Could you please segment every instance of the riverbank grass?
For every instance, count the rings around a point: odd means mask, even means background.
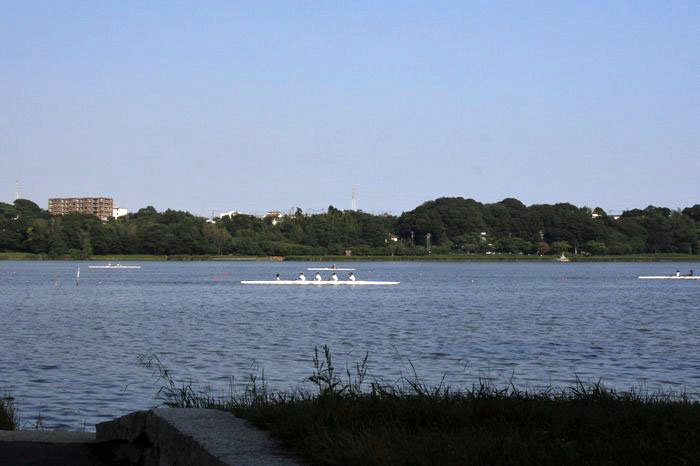
[[[0,395],[0,430],[17,430],[19,423],[19,418],[15,408],[13,398],[8,395]]]
[[[499,253],[493,254],[447,254],[388,256],[342,256],[294,255],[285,257],[284,261],[310,261],[333,262],[358,261],[426,261],[479,262],[558,262],[560,255],[534,255]],[[700,255],[667,253],[614,255],[601,255],[595,256],[579,254],[571,254],[567,253],[566,257],[572,262],[700,262]]]
[[[596,383],[587,385],[579,381],[569,388],[538,391],[520,390],[511,385],[500,390],[484,382],[467,389],[454,390],[446,386],[428,387],[416,377],[403,379],[394,384],[366,383],[367,357],[351,370],[347,369],[342,379],[337,375],[329,350],[324,348],[323,354],[315,353],[313,374],[307,379],[317,388],[314,392],[299,390],[288,393],[273,393],[253,376],[245,392],[225,400],[215,399],[197,392],[189,385],[176,386],[165,370],[166,384],[159,393],[169,406],[206,407],[227,410],[266,430],[310,464],[521,464],[530,465],[595,464],[693,464],[700,456],[700,403],[669,395],[644,395],[638,392],[616,392]]]
[[[23,252],[15,252],[11,251],[9,252],[0,252],[0,260],[47,260],[49,259],[47,254],[38,254]]]
[[[544,256],[500,253],[494,254],[446,254],[393,256],[389,255],[365,256],[305,255],[275,256],[223,255],[219,256],[205,255],[186,255],[117,254],[94,255],[88,260],[99,261],[126,261],[130,260],[149,261],[259,261],[274,260],[316,262],[377,261],[389,262],[412,261],[442,261],[465,262],[475,261],[490,262],[556,262],[560,256],[554,255],[548,255]],[[593,256],[580,254],[566,254],[571,262],[700,262],[700,255],[668,253],[648,254],[606,255]],[[0,260],[79,260],[69,255],[50,257],[46,254],[39,254],[20,252],[0,252]]]

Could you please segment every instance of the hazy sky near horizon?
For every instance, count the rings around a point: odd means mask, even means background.
[[[463,196],[490,203],[513,196],[528,204],[566,202],[614,211],[652,204],[674,208],[700,203],[700,5],[699,1],[485,2],[446,1],[430,2],[176,2],[0,1],[0,201],[12,202],[17,178],[23,195],[47,209],[48,197],[107,195],[132,211],[148,205],[186,210],[202,215],[233,209],[240,211],[349,208],[352,188],[357,187],[357,207],[366,211],[399,213],[441,196]]]

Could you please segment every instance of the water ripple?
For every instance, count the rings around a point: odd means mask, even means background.
[[[370,378],[391,383],[416,371],[428,384],[468,385],[483,380],[538,388],[574,384],[576,377],[622,389],[644,386],[648,391],[673,390],[697,397],[700,392],[700,357],[694,349],[700,347],[700,323],[697,306],[700,289],[695,282],[644,283],[635,277],[693,268],[690,264],[400,263],[355,263],[359,277],[401,280],[398,287],[374,288],[245,287],[238,283],[241,279],[296,275],[307,263],[192,263],[148,262],[139,270],[97,270],[81,268],[81,288],[74,287],[75,262],[0,262],[3,280],[0,307],[0,390],[11,390],[23,418],[31,424],[40,416],[44,427],[94,430],[94,424],[134,410],[156,406],[154,396],[159,386],[151,370],[138,366],[138,355],[156,353],[178,380],[210,385],[213,393],[228,394],[233,387],[242,387],[251,371],[263,372],[272,388],[289,389],[302,385],[312,370],[313,346],[329,344],[340,371],[369,354]]]

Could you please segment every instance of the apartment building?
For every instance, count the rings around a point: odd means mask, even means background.
[[[49,199],[48,211],[52,215],[62,215],[75,212],[94,215],[104,221],[106,221],[113,216],[113,199],[104,197],[87,197],[85,198],[53,198]]]

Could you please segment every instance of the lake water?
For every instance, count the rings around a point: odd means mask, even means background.
[[[139,355],[157,354],[178,380],[212,385],[215,393],[227,393],[231,382],[242,383],[252,371],[263,372],[270,386],[279,389],[299,388],[312,371],[313,346],[329,345],[340,368],[358,361],[369,351],[369,378],[391,383],[412,372],[409,360],[425,383],[469,386],[482,377],[501,387],[511,379],[517,387],[570,386],[576,377],[620,389],[672,390],[700,398],[700,281],[642,281],[638,275],[665,275],[700,267],[698,263],[520,263],[370,262],[342,263],[343,267],[356,267],[358,279],[401,280],[397,287],[316,287],[240,285],[241,279],[271,279],[278,272],[286,279],[320,263],[260,262],[129,262],[143,268],[118,270],[89,269],[87,262],[0,261],[0,392],[12,393],[26,428],[31,428],[39,415],[45,427],[94,430],[94,424],[138,409],[153,408],[160,382],[136,362]],[[76,287],[76,267],[81,268],[80,287]]]

